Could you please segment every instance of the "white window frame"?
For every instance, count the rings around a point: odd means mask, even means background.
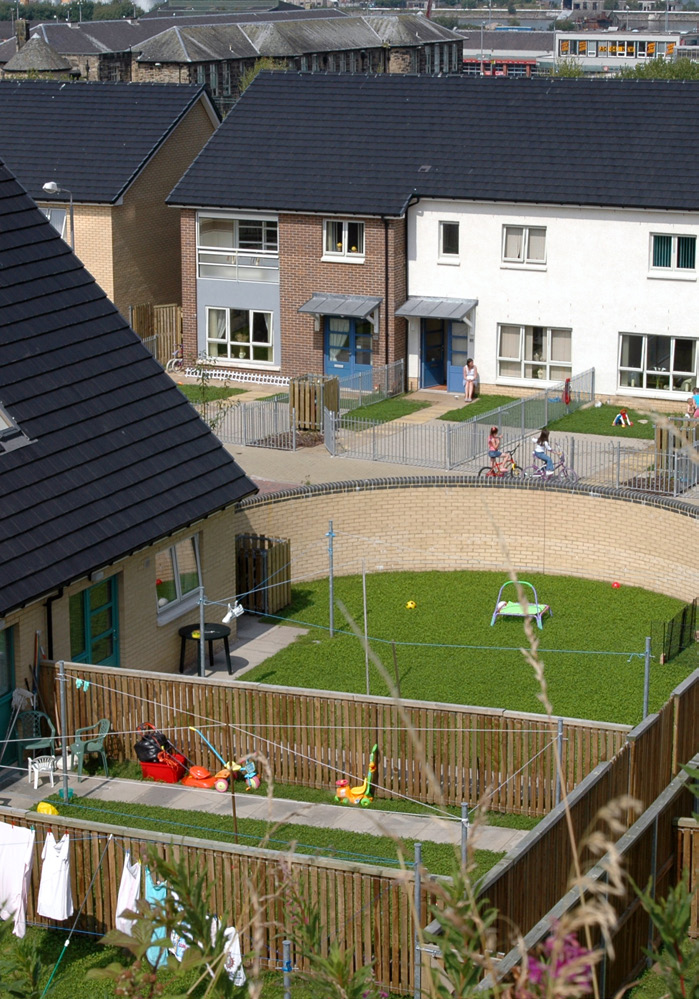
[[[247,309],[234,306],[206,306],[206,354],[222,364],[233,364],[237,367],[262,368],[274,368],[279,366],[275,364],[274,323],[274,312],[263,309]],[[231,340],[231,311],[242,312],[248,312],[248,328],[252,330],[254,323],[253,314],[258,313],[269,317],[269,342],[255,341],[251,337],[246,340]],[[212,312],[223,312],[226,316],[225,338],[221,339],[209,336],[209,328],[210,316]],[[260,360],[252,357],[255,347],[269,349],[272,355],[271,360]],[[210,348],[211,343],[227,345],[227,356],[212,352]],[[250,358],[235,355],[245,348],[249,348]]]
[[[670,233],[654,232],[650,234],[649,249],[649,278],[697,281],[697,235],[690,233]],[[677,263],[680,238],[694,239],[694,268],[680,268]],[[658,237],[671,239],[671,263],[667,267],[654,264],[654,255],[655,241]]]
[[[675,393],[681,396],[688,396],[699,382],[699,374],[697,370],[699,359],[699,341],[696,337],[664,334],[638,333],[624,331],[619,334],[617,373],[618,386],[621,391],[633,393],[662,393],[663,397]],[[648,339],[657,336],[670,340],[670,359],[674,363],[675,353],[675,341],[680,340],[694,341],[694,371],[677,370],[672,362],[669,368],[652,368],[648,366]],[[622,353],[624,337],[634,337],[642,339],[641,360],[640,367],[622,366]],[[682,379],[682,384],[676,388],[672,388],[673,378]],[[659,385],[667,376],[668,388]],[[655,384],[649,384],[649,380],[654,380]],[[637,380],[639,384],[630,384]],[[628,376],[623,379],[623,372]]]
[[[226,213],[202,212],[197,216],[197,276],[201,279],[263,282],[279,283],[279,234],[278,217],[269,215],[241,214],[232,215]],[[202,242],[201,231],[201,223],[206,220],[222,221],[231,223],[232,231],[232,246],[227,247],[218,246]],[[252,225],[262,224],[263,236],[260,247],[240,247],[240,230],[245,224]],[[267,239],[264,229],[268,226],[275,226],[276,240]],[[205,272],[207,268],[216,268],[215,274]]]
[[[159,601],[166,598],[158,596],[158,577],[156,568],[155,592],[157,619],[158,625],[163,625],[188,612],[198,604],[200,588],[203,586],[198,534],[180,540],[167,548],[158,552],[158,556],[169,555],[173,574],[173,582],[175,589],[175,598],[162,606]],[[177,548],[186,542],[191,542],[197,570],[198,586],[186,593],[182,593],[180,575],[178,567]]]
[[[501,266],[508,267],[524,268],[534,270],[546,270],[547,262],[548,234],[547,226],[511,223],[505,223],[502,227],[502,251]],[[529,258],[530,233],[535,230],[544,232],[544,260]],[[522,242],[520,255],[516,257],[507,257],[506,254],[508,230],[522,230]]]
[[[568,372],[563,378],[572,376],[572,329],[568,327],[552,327],[539,324],[523,324],[505,322],[497,324],[497,377],[499,382],[526,382],[530,383],[555,382],[563,380],[558,373],[554,378],[551,374],[551,368],[564,369]],[[542,330],[546,339],[544,358],[526,358],[525,351],[527,330],[533,330],[537,328]],[[551,360],[552,334],[553,332],[566,332],[570,334],[571,361]],[[517,355],[507,356],[501,353],[501,333],[503,327],[519,328],[519,346]],[[519,364],[519,375],[511,372],[501,374],[501,363],[511,364]]]
[[[68,209],[60,207],[49,206],[47,207],[42,207],[41,210],[51,224],[61,237],[65,240],[67,229]]]
[[[451,220],[439,220],[439,235],[438,258],[440,263],[458,264],[460,261],[460,251],[461,247],[460,238],[460,225],[459,221]],[[456,237],[457,247],[456,252],[450,252],[445,249],[445,235],[448,227],[456,227]]]
[[[366,226],[364,220],[330,218],[323,220],[323,248],[322,261],[338,261],[356,263],[364,263],[365,259],[366,235]],[[361,226],[362,246],[353,251],[349,239],[348,232],[351,225]],[[340,240],[334,240],[334,249],[328,249],[328,229],[330,225],[342,227]]]

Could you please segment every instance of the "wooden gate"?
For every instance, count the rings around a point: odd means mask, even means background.
[[[247,611],[262,614],[273,614],[285,607],[291,602],[290,565],[290,543],[289,539],[270,538],[263,535],[237,535],[236,543],[237,590],[241,594],[240,602]]]
[[[290,411],[295,411],[297,429],[322,431],[323,427],[323,411],[324,407],[336,414],[339,410],[339,382],[337,378],[310,374],[290,379],[289,386],[289,403]]]

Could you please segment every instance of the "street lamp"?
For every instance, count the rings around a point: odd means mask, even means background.
[[[69,195],[70,234],[70,243],[71,249],[74,253],[75,248],[74,243],[74,214],[73,195],[71,191],[60,186],[54,181],[50,181],[43,184],[43,190],[46,194],[55,195],[64,193]]]

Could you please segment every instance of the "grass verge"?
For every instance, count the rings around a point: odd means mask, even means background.
[[[246,389],[222,386],[191,384],[178,384],[178,387],[191,403],[199,405],[206,404],[211,402],[225,399],[245,393]]]
[[[384,423],[403,418],[413,413],[430,407],[430,402],[410,400],[407,396],[402,395],[389,398],[372,404],[361,406],[344,414],[345,418],[368,420],[375,422]]]
[[[481,395],[474,402],[467,404],[462,402],[459,407],[449,411],[438,417],[441,420],[453,422],[462,422],[470,419],[475,416],[479,416],[492,410],[515,401],[515,397],[500,395]]]
[[[395,842],[388,836],[357,833],[288,823],[274,827],[270,835],[270,824],[260,820],[238,819],[238,840],[241,845],[263,847],[281,852],[289,852],[379,866],[394,867],[399,866],[399,852]],[[45,799],[57,805],[61,816],[116,825],[124,829],[142,830],[227,843],[235,843],[231,816],[108,800],[73,802],[65,806],[57,794]],[[448,875],[452,873],[456,854],[453,846],[423,842],[423,864],[431,874]],[[476,849],[474,858],[476,865],[474,877],[481,877],[501,859],[502,854]],[[406,838],[403,842],[403,856],[410,863],[414,855],[414,841]]]
[[[647,414],[631,409],[626,410],[634,426],[613,426],[613,420],[619,412],[618,406],[604,404],[598,407],[592,406],[576,411],[548,424],[548,429],[557,432],[583,433],[593,435],[646,439],[652,440],[654,436],[654,426]]]
[[[425,573],[379,573],[367,577],[368,630],[372,647],[393,677],[394,672],[391,643],[395,642],[401,694],[406,698],[475,705],[541,713],[538,682],[519,650],[525,641],[522,623],[516,619],[499,619],[493,628],[490,623],[499,588],[506,578],[501,572],[429,572]],[[652,621],[668,620],[683,605],[676,599],[623,585],[616,590],[607,582],[527,572],[527,578],[537,589],[540,601],[550,604],[554,617],[546,617],[539,637],[551,700],[558,714],[625,724],[636,724],[642,716],[644,670],[643,651]],[[336,611],[336,638],[328,637],[328,581],[321,580],[294,587],[292,603],[279,617],[309,628],[309,633],[244,675],[247,681],[365,693],[366,689],[364,651]],[[691,650],[664,666],[652,663],[650,683],[650,711],[658,710],[678,683],[693,670],[698,656]],[[334,592],[357,622],[363,620],[362,576],[335,577]],[[387,696],[387,686],[372,664],[370,668],[370,693]],[[408,600],[417,602],[415,609],[405,609]]]

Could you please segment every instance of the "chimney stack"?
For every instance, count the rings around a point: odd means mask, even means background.
[[[19,51],[29,39],[30,35],[29,27],[29,22],[23,18],[17,18],[15,21],[15,33],[17,44],[17,50]]]

